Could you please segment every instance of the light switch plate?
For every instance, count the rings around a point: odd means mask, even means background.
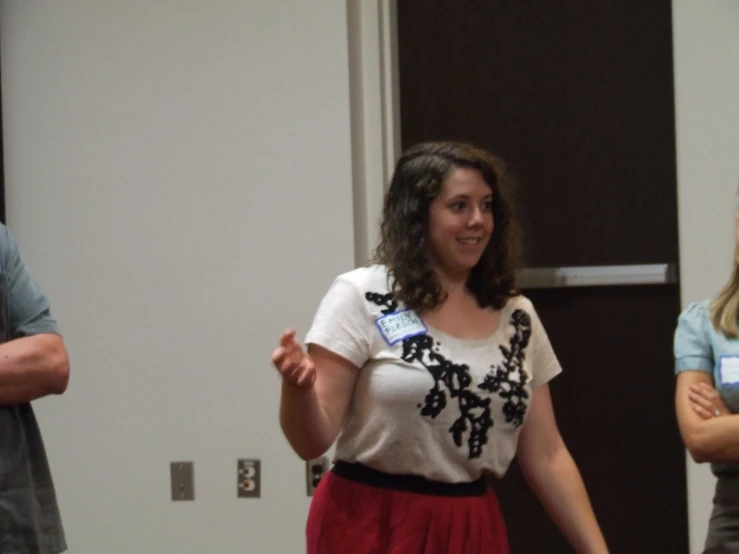
[[[171,489],[172,501],[190,501],[194,500],[194,466],[192,461],[182,461],[178,462],[171,462],[170,466],[171,482]]]
[[[328,471],[329,462],[328,458],[324,456],[306,461],[306,474],[307,496],[313,496],[316,488],[326,472]]]
[[[239,459],[237,462],[237,497],[242,498],[260,498],[261,494],[261,462],[257,459]]]

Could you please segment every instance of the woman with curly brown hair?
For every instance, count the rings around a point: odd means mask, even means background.
[[[486,475],[502,477],[515,455],[538,498],[578,553],[608,552],[578,470],[557,429],[547,383],[562,370],[532,304],[515,289],[515,272],[520,252],[520,239],[511,204],[511,182],[503,162],[483,150],[460,143],[425,143],[407,150],[398,161],[384,204],[381,239],[373,264],[338,276],[323,299],[306,338],[307,353],[288,329],[271,359],[283,378],[280,418],[283,431],[295,451],[305,460],[320,456],[338,439],[333,468],[320,483],[312,502],[307,528],[308,554],[502,554],[508,552],[506,532],[498,502],[486,483]]]

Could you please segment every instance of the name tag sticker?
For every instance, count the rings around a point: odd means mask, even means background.
[[[428,331],[422,319],[413,311],[407,309],[391,313],[381,317],[376,320],[376,324],[386,343],[390,346],[408,338],[424,334]]]
[[[739,356],[722,356],[719,361],[719,368],[721,385],[739,385]]]

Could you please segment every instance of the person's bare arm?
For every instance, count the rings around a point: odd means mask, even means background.
[[[697,396],[690,388],[705,384],[713,386],[713,380],[710,373],[703,371],[683,371],[678,374],[675,399],[676,411],[679,429],[685,445],[694,460],[699,463],[708,462],[739,462],[739,415],[724,415],[720,417],[704,418],[697,408],[696,404]]]
[[[68,354],[63,340],[58,331],[57,323],[51,314],[48,300],[38,284],[31,276],[21,257],[15,238],[4,225],[0,225],[0,309],[7,317],[3,322],[0,334],[0,405],[22,404],[50,394],[61,394],[66,390],[70,372]]]
[[[282,335],[280,345],[272,356],[273,363],[283,377],[280,410],[280,423],[286,438],[298,455],[305,460],[317,457],[326,452],[337,438],[350,402],[359,371],[352,363],[322,347],[311,345],[307,354],[295,340],[294,331],[288,331]]]
[[[69,378],[69,358],[62,338],[57,334],[45,333],[16,339],[0,345],[0,405],[23,404],[47,395],[62,393],[66,390]]]
[[[731,413],[726,406],[721,396],[715,388],[710,383],[702,381],[690,385],[689,394],[690,406],[704,419],[709,419],[720,416],[731,415]]]
[[[578,554],[608,554],[608,549],[595,516],[579,471],[557,428],[548,385],[543,385],[534,389],[529,414],[521,432],[517,453],[518,463],[528,483],[554,522]]]

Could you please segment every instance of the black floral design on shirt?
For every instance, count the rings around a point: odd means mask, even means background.
[[[441,354],[435,346],[433,337],[427,333],[403,339],[401,359],[410,363],[416,362],[425,367],[434,379],[434,385],[419,406],[421,416],[435,418],[444,411],[449,401],[457,400],[460,416],[452,424],[449,431],[457,447],[462,447],[466,433],[469,459],[480,458],[484,446],[488,443],[489,431],[494,425],[491,412],[491,398],[480,396],[472,386],[472,379],[468,365],[455,363]],[[525,399],[529,397],[524,388],[526,376],[521,367],[530,335],[530,317],[521,310],[515,310],[509,322],[514,325],[515,331],[508,348],[500,346],[505,359],[501,366],[494,366],[478,389],[490,393],[496,393],[506,400],[502,411],[506,420],[520,426],[526,411]],[[365,296],[367,300],[383,308],[382,313],[386,315],[397,310],[398,304],[391,292],[386,294],[367,292]],[[510,377],[517,374],[518,381],[511,382]]]
[[[393,293],[381,294],[382,293],[367,292],[365,296],[367,300],[379,306],[385,306],[381,311],[384,315],[390,314],[396,310],[398,306],[398,302],[394,297]]]
[[[423,404],[419,404],[421,416],[436,418],[447,406],[447,391],[450,398],[457,400],[460,413],[460,417],[455,420],[449,430],[456,445],[461,448],[465,432],[469,432],[467,439],[468,455],[470,459],[481,457],[483,447],[488,441],[488,431],[493,425],[490,407],[491,399],[478,396],[470,386],[472,382],[468,365],[454,363],[433,349],[434,340],[429,334],[423,334],[403,340],[401,358],[407,362],[418,362],[426,368],[434,379],[434,385],[425,398]]]
[[[505,400],[503,410],[507,423],[512,423],[518,428],[523,422],[527,408],[526,400],[530,397],[525,387],[529,378],[522,368],[525,357],[525,351],[531,336],[531,317],[521,309],[514,311],[511,317],[511,323],[514,328],[514,333],[510,340],[509,347],[499,346],[504,358],[502,364],[495,366],[491,366],[491,370],[485,377],[482,384],[478,385],[480,389],[497,394]]]

